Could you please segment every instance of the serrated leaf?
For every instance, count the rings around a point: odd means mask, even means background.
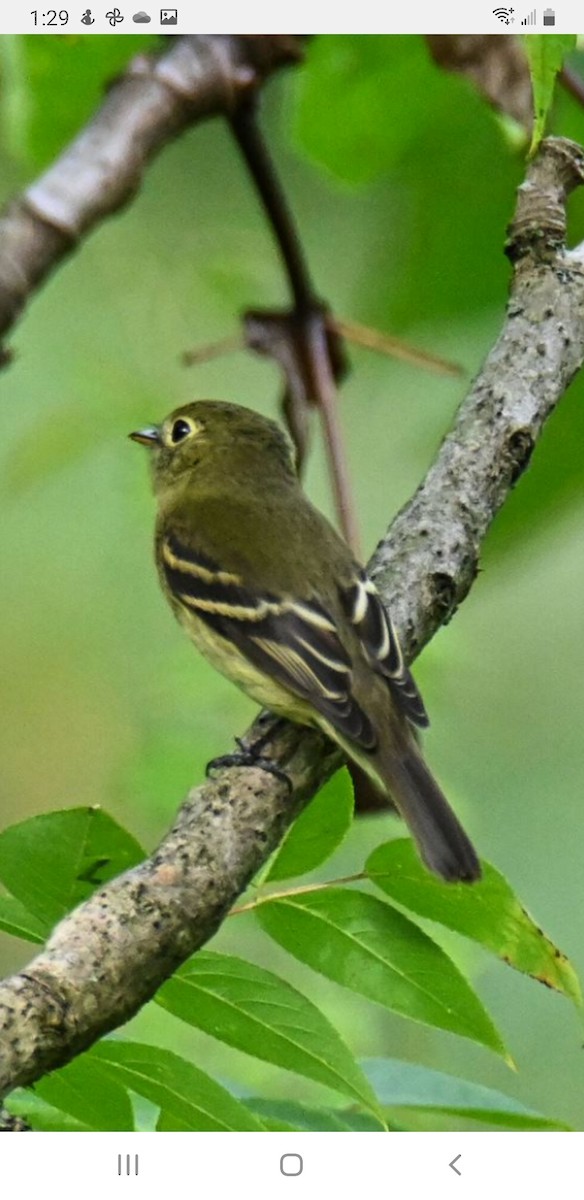
[[[388,1108],[412,1108],[464,1117],[512,1130],[567,1129],[566,1125],[548,1118],[525,1106],[519,1101],[495,1090],[427,1067],[394,1059],[370,1059],[363,1062],[363,1067],[381,1103]]]
[[[289,830],[265,878],[266,883],[296,877],[313,870],[326,860],[341,843],[352,824],[354,804],[353,784],[348,769],[342,768],[326,784],[303,811]]]
[[[577,35],[558,35],[542,34],[525,36],[523,40],[530,68],[534,106],[534,121],[530,151],[530,156],[534,155],[544,135],[547,120],[553,99],[556,77],[563,64],[564,58],[576,47]]]
[[[176,1119],[178,1128],[199,1132],[261,1132],[263,1127],[260,1121],[225,1089],[193,1065],[170,1051],[150,1045],[113,1040],[102,1042],[90,1050],[89,1055],[97,1060],[110,1077],[159,1106],[170,1120]]]
[[[46,933],[46,926],[29,912],[27,908],[18,900],[11,896],[0,896],[0,929],[12,935],[37,944],[41,944],[45,941]]]
[[[270,936],[298,959],[329,978],[410,1019],[453,1032],[485,1045],[504,1057],[508,1056],[499,1034],[471,986],[445,952],[417,926],[392,907],[363,892],[338,888],[328,888],[313,892],[298,893],[263,903],[254,910],[261,925]]]
[[[483,863],[483,879],[471,886],[463,884],[445,884],[423,868],[409,839],[398,839],[375,848],[367,861],[366,870],[372,882],[400,905],[466,936],[497,955],[511,966],[565,995],[578,1005],[582,1006],[582,994],[576,973],[569,960],[540,929],[522,906],[506,879],[491,864]]]
[[[35,1084],[35,1094],[52,1107],[66,1114],[90,1129],[98,1131],[134,1131],[133,1108],[125,1086],[109,1077],[97,1061],[89,1055],[83,1055],[59,1070],[44,1077]]]
[[[270,972],[238,958],[209,952],[200,952],[180,969],[157,993],[156,1001],[175,1015],[218,1039],[250,1055],[317,1081],[350,1097],[360,1104],[377,1112],[374,1095],[347,1047],[333,1027],[315,1005],[289,984]]]
[[[77,808],[40,815],[6,829],[0,835],[0,882],[42,923],[46,932],[74,907],[88,897],[94,889],[142,860],[145,854],[135,839],[106,813],[96,808]]]

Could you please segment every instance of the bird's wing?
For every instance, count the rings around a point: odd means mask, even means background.
[[[395,701],[409,721],[420,727],[428,727],[429,720],[420,694],[403,658],[399,642],[388,613],[384,608],[374,583],[361,571],[352,584],[341,591],[341,598],[345,612],[353,624],[368,659],[375,670],[386,678]]]
[[[237,573],[224,570],[208,556],[181,543],[174,535],[166,534],[160,543],[161,561],[167,583],[176,601],[229,642],[257,669],[312,705],[342,736],[367,750],[375,749],[377,742],[372,724],[352,694],[351,661],[337,634],[334,620],[315,599],[297,600],[253,591]]]

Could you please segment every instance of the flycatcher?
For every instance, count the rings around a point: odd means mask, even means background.
[[[278,425],[256,413],[230,403],[199,401],[177,409],[158,426],[147,427],[129,436],[151,449],[154,490],[158,506],[154,549],[162,588],[177,617],[194,643],[216,668],[266,708],[297,723],[318,726],[370,775],[382,792],[391,799],[410,828],[424,863],[447,881],[472,881],[480,878],[480,865],[473,847],[422,758],[413,728],[429,724],[423,702],[404,660],[394,628],[374,586],[334,528],[304,495],[296,471],[293,445]]]

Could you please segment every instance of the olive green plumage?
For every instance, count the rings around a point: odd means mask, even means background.
[[[299,723],[318,725],[354,759],[393,801],[411,829],[424,862],[448,881],[474,880],[481,874],[476,854],[419,753],[412,726],[428,724],[423,703],[401,653],[397,637],[375,589],[341,537],[304,495],[297,476],[292,445],[277,424],[245,408],[221,402],[199,401],[177,409],[160,425],[129,435],[150,447],[154,491],[158,506],[155,546],[161,586],[177,617],[197,647],[224,674],[264,706]]]

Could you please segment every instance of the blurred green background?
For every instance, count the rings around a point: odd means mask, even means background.
[[[160,596],[151,555],[153,511],[144,453],[125,438],[136,424],[159,419],[184,399],[220,396],[276,414],[279,380],[275,366],[242,353],[189,370],[179,365],[183,350],[236,332],[240,309],[285,302],[281,272],[259,208],[226,127],[217,119],[189,132],[159,156],[132,206],[97,230],[38,294],[9,340],[16,359],[1,377],[0,823],[5,826],[38,812],[73,805],[102,804],[151,848],[165,831],[186,788],[201,779],[206,761],[227,749],[253,713],[253,706],[194,654]],[[338,314],[382,328],[461,363],[467,376],[456,382],[358,350],[342,396],[342,417],[367,554],[420,480],[503,319],[509,270],[501,250],[524,160],[465,79],[440,74],[417,37],[317,39],[306,67],[282,74],[265,88],[264,123],[295,210],[318,287]],[[583,687],[584,499],[582,463],[584,380],[575,382],[547,429],[530,467],[489,536],[476,586],[451,625],[436,637],[415,668],[433,720],[425,750],[483,854],[503,871],[537,920],[584,973]],[[518,1064],[516,1077],[493,1056],[468,1042],[403,1021],[309,973],[240,917],[228,921],[212,945],[272,966],[320,1003],[358,1054],[407,1057],[512,1092],[532,1106],[584,1129],[584,1063],[578,1019],[566,1002],[451,939],[447,945],[473,979]],[[0,186],[4,201],[31,180],[96,103],[103,80],[118,69],[137,39],[58,38],[1,39],[3,129]],[[320,1099],[318,1088],[229,1050],[150,1006],[130,1025],[130,1035],[175,1047],[217,1078],[276,1096]],[[383,818],[359,823],[326,875],[358,869],[366,850],[401,827]],[[316,429],[306,486],[317,503],[332,512],[324,460]],[[584,141],[584,115],[571,99],[558,97],[554,130]],[[1,973],[25,964],[31,947],[0,934]],[[577,195],[570,207],[572,241],[584,238],[584,203]]]

